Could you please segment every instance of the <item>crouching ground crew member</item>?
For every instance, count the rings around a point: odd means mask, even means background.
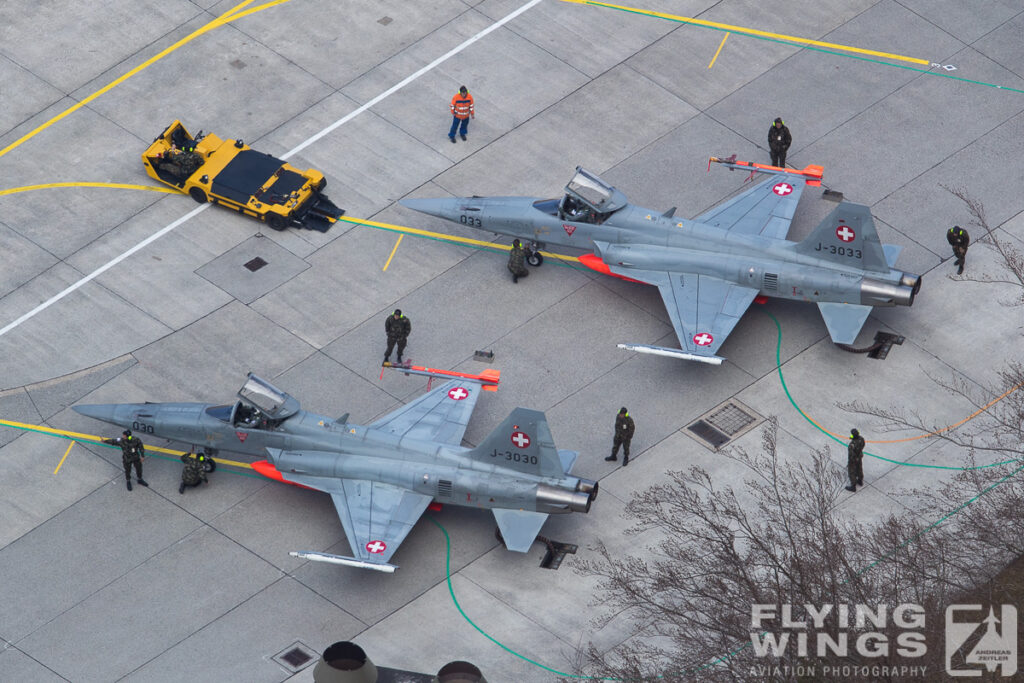
[[[618,451],[621,444],[624,454],[623,465],[627,467],[630,453],[630,443],[635,430],[635,425],[633,420],[630,416],[626,407],[622,407],[616,417],[612,452],[610,456],[605,458],[606,461],[616,461]]]
[[[970,241],[969,235],[966,230],[957,225],[950,228],[947,232],[947,240],[951,247],[956,258],[954,265],[959,266],[958,274],[962,274],[964,270],[966,255]]]
[[[518,277],[527,277],[529,273],[525,265],[526,254],[519,239],[515,239],[512,245],[507,266],[508,270],[512,273],[514,283],[518,282]]]
[[[400,309],[395,309],[393,315],[387,317],[385,324],[385,330],[387,338],[387,344],[384,362],[389,362],[392,352],[397,342],[397,357],[398,363],[402,363],[402,355],[407,343],[407,339],[411,331],[411,323],[409,319],[403,315]]]
[[[851,430],[850,439],[848,446],[848,463],[847,467],[850,484],[845,487],[847,491],[856,492],[856,485],[863,485],[863,470],[862,463],[865,444],[865,440],[860,434],[858,430],[855,428]]]
[[[208,482],[205,470],[205,455],[191,452],[181,455],[181,460],[184,464],[179,490],[179,494],[183,494],[186,487],[194,487],[202,483]]]
[[[144,445],[138,437],[133,436],[131,430],[126,429],[118,439],[103,439],[103,443],[120,446],[122,450],[122,458],[127,490],[131,491],[133,487],[130,479],[131,467],[134,465],[136,471],[137,481],[140,485],[148,487],[148,483],[142,478],[142,460],[145,456]]]

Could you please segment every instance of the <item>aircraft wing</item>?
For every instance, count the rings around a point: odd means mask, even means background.
[[[446,382],[368,426],[402,437],[436,441],[458,446],[462,443],[462,438],[482,389],[481,384],[470,380],[460,379]]]
[[[785,240],[806,181],[800,176],[780,177],[775,176],[759,184],[704,213],[693,220],[742,234],[756,235]]]
[[[433,498],[393,485],[372,481],[308,476],[290,473],[282,473],[286,480],[330,493],[353,553],[351,558],[308,552],[297,556],[323,561],[391,571],[396,568],[388,562]]]
[[[658,286],[683,352],[658,347],[638,345],[619,345],[636,351],[673,356],[720,365],[723,359],[715,354],[758,293],[757,289],[739,285],[706,275],[637,270],[613,266],[611,272]]]

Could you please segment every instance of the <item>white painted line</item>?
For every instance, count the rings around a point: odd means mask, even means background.
[[[431,70],[487,35],[541,2],[543,0],[529,0],[531,1],[476,34],[451,50],[420,69],[350,113],[300,144],[285,154],[282,158],[286,159],[299,152],[358,115]]]
[[[459,45],[358,108],[314,135],[281,157],[287,159],[323,137],[445,61],[539,3],[543,0],[531,0],[522,6],[468,39]],[[81,279],[4,327],[0,329],[0,337],[28,320],[145,247],[173,230],[210,206],[205,204],[196,208]]]

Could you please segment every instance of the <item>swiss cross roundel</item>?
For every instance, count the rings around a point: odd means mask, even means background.
[[[385,551],[387,547],[385,543],[379,540],[374,540],[367,543],[365,547],[368,552],[374,554],[379,554]]]
[[[530,437],[522,431],[514,431],[510,438],[513,444],[522,449],[527,447],[530,445],[531,441]]]
[[[469,396],[469,392],[464,388],[460,386],[451,389],[448,393],[448,397],[454,400],[463,400]]]
[[[840,224],[836,230],[836,237],[845,243],[851,242],[855,239],[856,235],[855,231],[845,224]]]
[[[705,346],[710,345],[713,341],[713,336],[705,332],[694,335],[693,340],[694,343],[699,346]]]
[[[774,193],[780,196],[784,196],[788,195],[793,192],[793,187],[790,183],[781,182],[776,184],[773,188]]]

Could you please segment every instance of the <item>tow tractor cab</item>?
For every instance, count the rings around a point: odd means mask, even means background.
[[[293,397],[249,372],[246,382],[237,394],[240,400],[232,406],[216,406],[206,410],[211,416],[229,423],[235,428],[273,430],[288,418],[296,414],[300,408],[299,402]]]
[[[606,183],[597,176],[577,166],[575,175],[566,186],[564,195],[561,200],[543,200],[533,203],[536,208],[551,215],[557,215],[560,220],[566,220],[574,222],[600,225],[615,212],[628,204],[627,197],[621,192]]]
[[[289,226],[306,227],[323,231],[345,213],[321,193],[326,184],[323,174],[313,168],[302,171],[275,157],[251,149],[240,140],[223,140],[213,134],[200,133],[193,137],[176,119],[144,152],[142,159],[148,176],[190,196],[199,203],[213,202],[266,222],[272,229],[281,230]]]

